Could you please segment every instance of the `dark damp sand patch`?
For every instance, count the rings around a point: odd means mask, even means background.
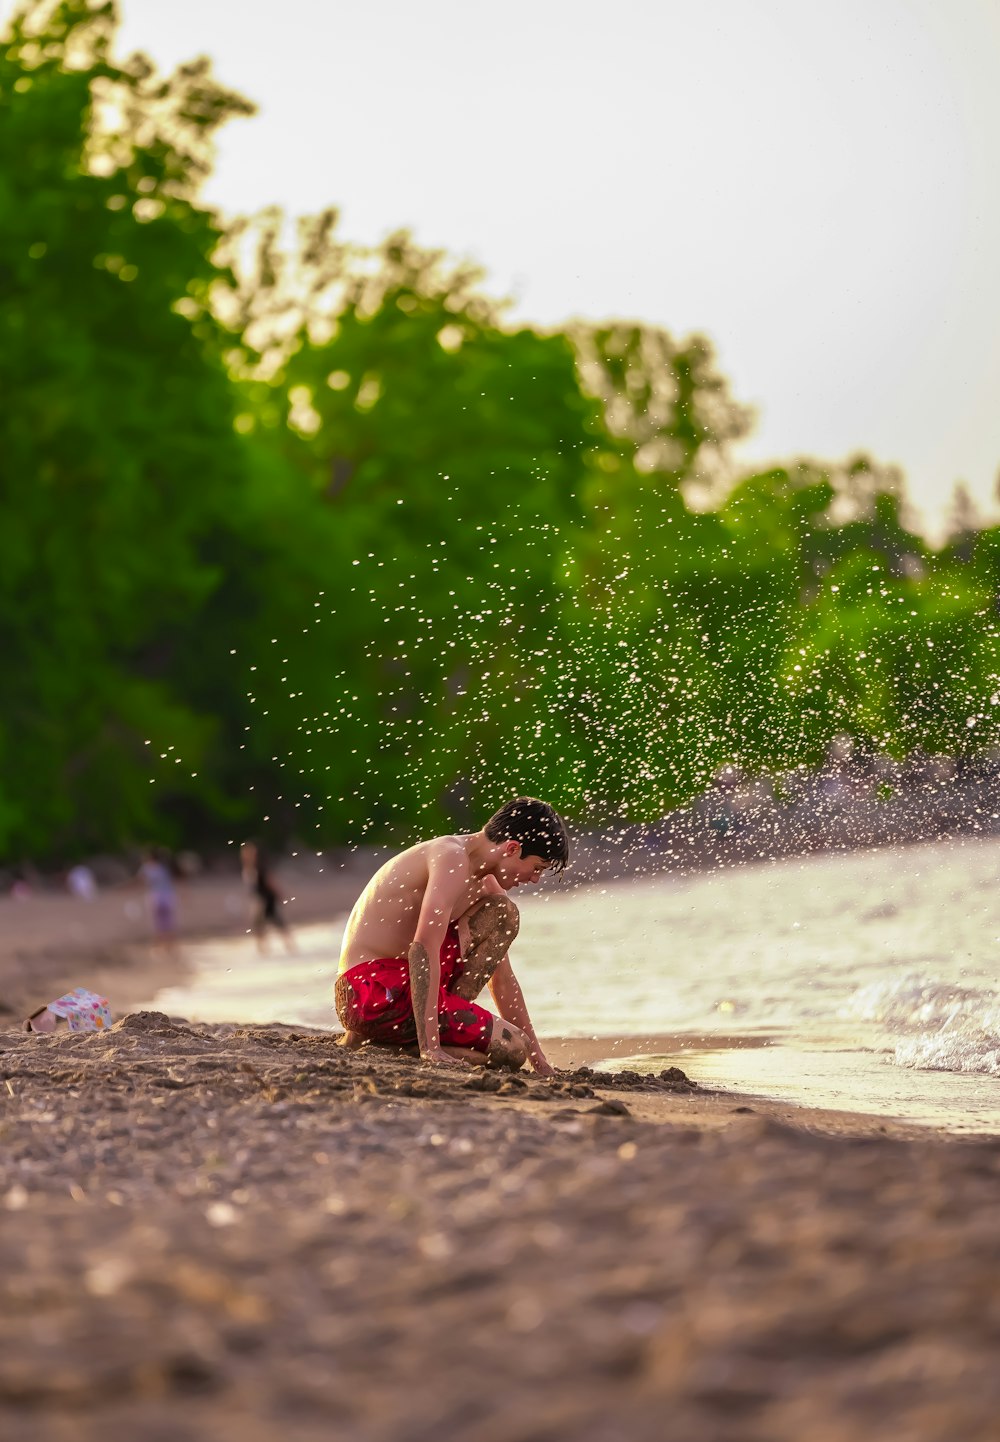
[[[556,1080],[429,1070],[406,1057],[342,1050],[333,1035],[284,1027],[191,1026],[149,1013],[126,1018],[106,1035],[41,1037],[0,1032],[0,1435],[12,1442],[243,1442],[473,1438],[478,1442],[634,1442],[846,1442],[883,1433],[916,1442],[994,1442],[1000,1398],[1000,1254],[996,1224],[1000,1144],[957,1141],[867,1119],[770,1105],[692,1088],[681,1073],[633,1079],[576,1071]]]

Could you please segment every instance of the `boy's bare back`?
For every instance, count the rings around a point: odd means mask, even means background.
[[[455,835],[435,838],[419,843],[389,860],[376,872],[355,904],[346,926],[339,967],[339,974],[360,963],[387,957],[405,958],[412,942],[432,869],[451,873],[460,884],[458,896],[445,920],[446,924],[461,917],[485,895],[502,890],[493,877],[476,874],[468,852],[473,836]]]

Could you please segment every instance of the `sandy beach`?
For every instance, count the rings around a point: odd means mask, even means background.
[[[331,1034],[285,1028],[190,1025],[154,1012],[126,1012],[177,961],[155,959],[120,920],[120,898],[100,898],[80,937],[78,904],[5,903],[0,992],[9,1009],[0,1038],[0,1293],[0,1433],[7,1442],[257,1441],[277,1437],[632,1442],[673,1437],[689,1442],[853,1442],[883,1429],[904,1442],[984,1442],[997,1436],[1000,1252],[995,1216],[1000,1139],[964,1141],[871,1117],[791,1109],[694,1087],[676,1067],[655,1075],[589,1073],[579,1042],[552,1051],[565,1070],[556,1079],[428,1069],[407,1057],[341,1050]],[[13,1027],[22,1008],[67,984],[97,984],[103,976],[121,1019],[104,1035],[31,1037]],[[185,926],[226,926],[232,882],[204,881],[185,894]],[[327,880],[304,906],[330,916],[342,903]]]

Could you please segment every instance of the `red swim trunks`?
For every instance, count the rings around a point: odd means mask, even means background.
[[[356,1032],[367,1040],[403,1046],[417,1043],[417,1032],[412,1007],[408,963],[405,958],[380,958],[356,965],[339,976],[335,985],[336,1010],[345,1030]],[[439,1033],[442,1045],[475,1049],[484,1053],[488,1052],[494,1016],[485,1008],[454,995],[448,989],[462,974],[464,968],[456,926],[450,925],[440,951],[441,979],[438,1000]]]

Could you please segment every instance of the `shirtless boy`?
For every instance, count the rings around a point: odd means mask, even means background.
[[[335,992],[338,1016],[345,1029],[345,1046],[358,1046],[365,1041],[398,1046],[416,1044],[424,1061],[453,1065],[476,1061],[517,1070],[528,1060],[537,1074],[553,1073],[542,1051],[507,953],[519,929],[519,913],[508,893],[521,884],[535,884],[548,869],[562,870],[570,857],[566,825],[547,803],[522,797],[503,806],[478,833],[434,838],[407,849],[380,868],[357,901],[347,923]],[[487,984],[499,1014],[499,1020],[475,1001]]]

